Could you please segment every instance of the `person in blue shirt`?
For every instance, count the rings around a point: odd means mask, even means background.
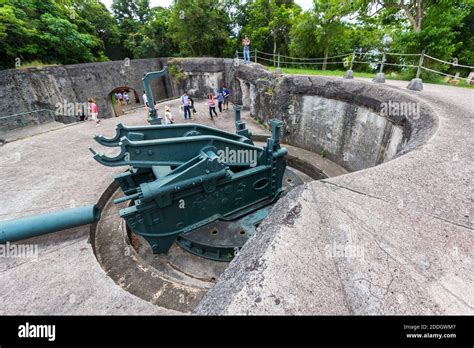
[[[184,91],[183,96],[182,94],[181,101],[183,106],[184,114],[184,118],[187,119],[191,119],[190,105],[189,98],[186,91]]]
[[[229,107],[230,91],[227,87],[224,86],[223,88],[224,100],[224,110],[228,110]]]
[[[222,113],[222,106],[224,102],[224,93],[222,88],[218,91],[217,95],[218,105],[219,113]]]

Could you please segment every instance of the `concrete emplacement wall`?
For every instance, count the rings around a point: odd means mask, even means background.
[[[275,75],[257,64],[232,66],[232,60],[220,59],[185,59],[172,61],[186,76],[186,80],[179,85],[180,91],[185,90],[194,97],[203,97],[210,91],[214,91],[227,84],[231,87],[233,103],[243,105],[244,110],[250,110],[251,116],[264,123],[273,118],[282,119],[286,124],[283,140],[288,144],[320,154],[350,171],[354,171],[372,167],[388,161],[409,151],[425,141],[434,131],[436,122],[429,107],[404,91],[382,89],[359,81],[337,80],[321,77]]]
[[[250,110],[251,116],[265,123],[271,118],[277,118],[287,122],[283,141],[288,144],[318,153],[350,171],[365,169],[390,160],[412,149],[426,139],[432,131],[435,122],[428,107],[407,93],[393,89],[389,90],[358,81],[318,77],[277,75],[256,64],[234,66],[233,60],[212,58],[174,59],[150,59],[36,68],[21,70],[7,70],[0,72],[0,82],[4,85],[2,99],[11,101],[0,105],[0,116],[41,109],[54,109],[57,103],[69,102],[74,103],[86,101],[91,95],[98,101],[101,118],[114,116],[109,94],[118,87],[127,86],[137,91],[141,99],[142,77],[147,72],[161,69],[168,64],[171,76],[155,80],[152,87],[157,100],[178,97],[185,89],[192,97],[205,98],[210,91],[214,93],[222,86],[229,85],[234,103],[243,105],[244,110]],[[35,124],[33,118],[39,115],[31,115],[32,120],[19,124],[17,118],[0,119],[0,129],[12,129],[22,125]]]

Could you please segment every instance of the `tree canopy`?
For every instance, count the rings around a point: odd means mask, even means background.
[[[372,50],[386,48],[399,53],[419,53],[423,49],[429,54],[448,61],[456,58],[464,64],[474,65],[474,0],[314,0],[312,9],[305,11],[293,0],[174,0],[169,8],[151,6],[149,0],[114,0],[110,10],[98,0],[0,0],[0,68],[12,68],[16,65],[36,61],[46,64],[67,64],[111,60],[173,56],[203,56],[232,57],[236,50],[240,50],[242,37],[248,35],[253,49],[272,54],[292,55],[298,57],[326,57],[349,52],[355,49]],[[382,39],[388,36],[392,38],[388,44]],[[326,68],[326,58],[322,67]]]

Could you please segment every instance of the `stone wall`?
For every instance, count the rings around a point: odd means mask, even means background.
[[[321,154],[350,171],[372,167],[396,157],[412,149],[425,140],[431,133],[434,122],[429,109],[411,94],[393,89],[387,90],[377,85],[355,80],[334,79],[322,77],[277,75],[256,64],[235,64],[233,60],[219,58],[165,59],[130,60],[130,67],[124,66],[123,61],[3,71],[0,72],[0,83],[6,87],[0,90],[0,116],[26,111],[42,109],[54,109],[57,102],[85,102],[89,96],[98,100],[101,118],[113,116],[110,94],[114,88],[127,86],[135,89],[141,97],[143,73],[160,70],[167,64],[171,75],[154,82],[155,98],[159,100],[178,96],[186,89],[191,97],[205,98],[208,93],[215,93],[221,86],[228,85],[231,90],[232,101],[250,111],[251,116],[265,122],[272,118],[282,119],[286,124],[283,140],[289,144]],[[382,104],[394,101],[420,103],[420,115],[385,115],[381,113]],[[0,118],[0,127],[5,126],[6,122]]]
[[[145,73],[162,69],[168,59],[142,59],[140,60],[130,60],[128,65],[123,61],[43,67],[39,68],[30,68],[18,70],[13,69],[0,71],[0,125],[0,129],[11,129],[21,126],[52,121],[51,117],[22,116],[10,118],[1,118],[5,116],[42,109],[56,110],[56,103],[85,103],[90,96],[97,101],[99,109],[99,117],[108,118],[114,116],[110,98],[111,92],[118,87],[128,87],[137,91],[141,100],[143,92],[142,78]],[[173,96],[172,86],[168,78],[160,78],[153,82],[153,90],[155,94],[155,99],[165,99]]]

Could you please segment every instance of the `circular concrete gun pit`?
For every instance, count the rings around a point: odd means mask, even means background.
[[[98,204],[102,209],[102,219],[91,227],[92,243],[96,257],[102,267],[115,283],[127,291],[145,300],[162,307],[187,313],[191,312],[228,266],[228,262],[216,261],[201,257],[194,246],[186,249],[180,246],[184,242],[177,240],[166,254],[153,254],[151,247],[142,237],[131,233],[119,214],[120,209],[125,208],[128,203],[114,204],[113,200],[121,196],[121,191],[114,182],[103,194]],[[218,221],[209,224],[187,234],[187,242],[191,241],[194,243],[214,241],[218,243],[234,243],[238,241],[242,247],[255,232],[256,226],[249,227],[249,218],[241,223]],[[285,193],[295,187],[314,179],[294,168],[287,168],[283,181]]]

